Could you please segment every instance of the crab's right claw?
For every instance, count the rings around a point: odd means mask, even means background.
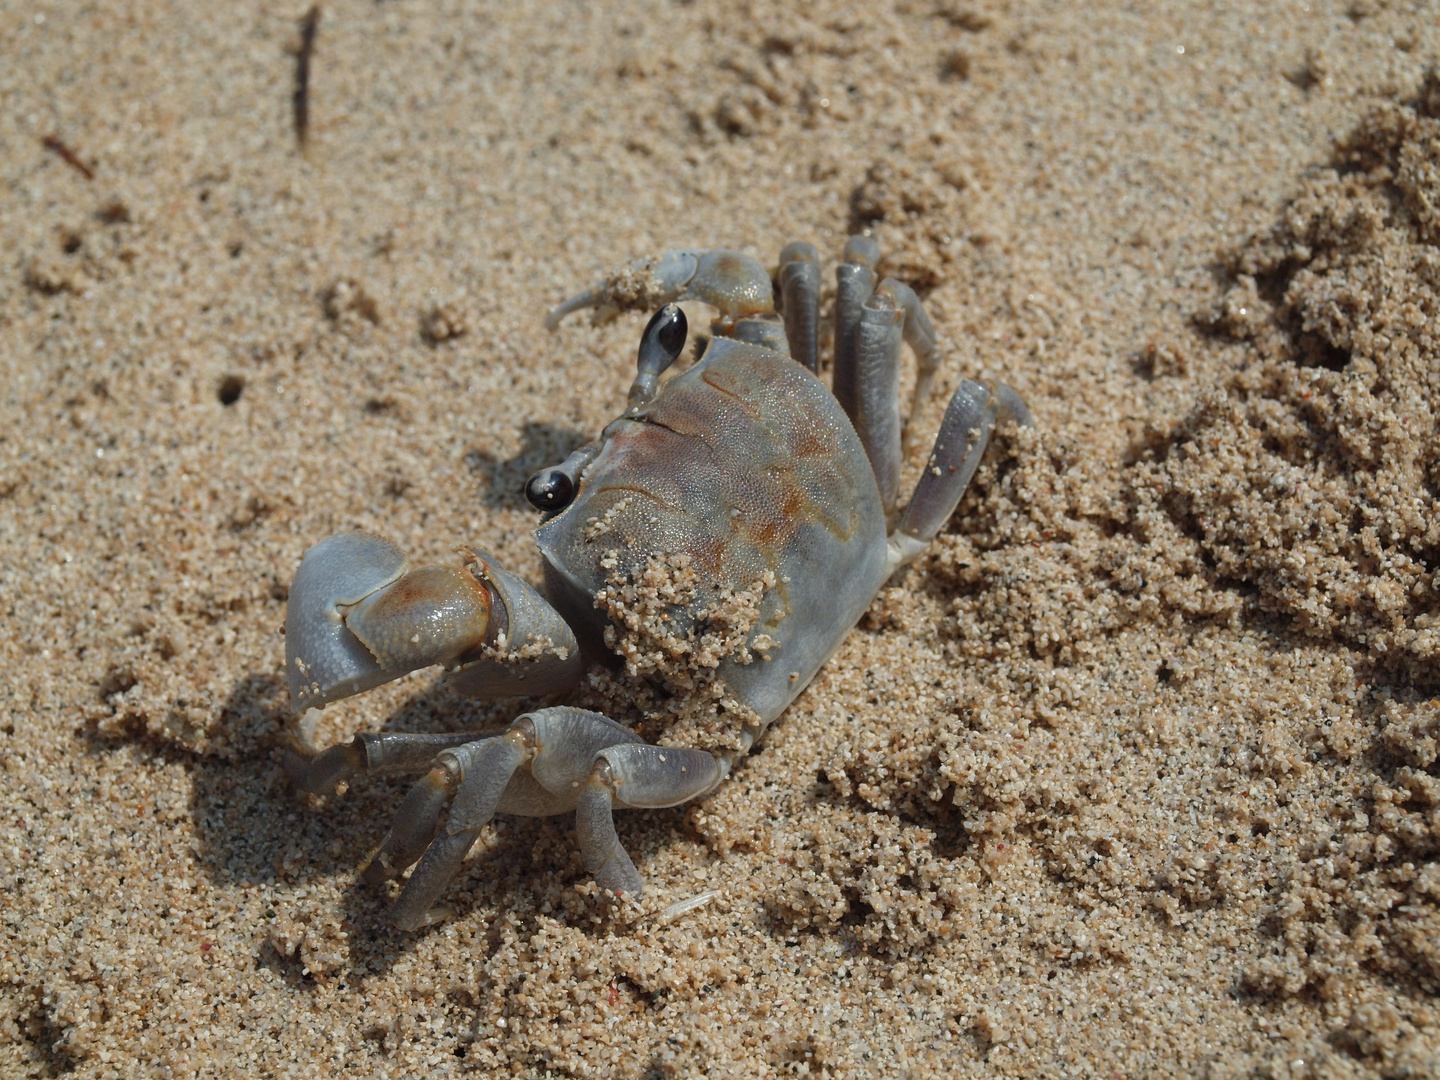
[[[628,310],[652,312],[674,301],[697,300],[716,308],[724,319],[733,320],[774,311],[774,295],[769,271],[755,258],[735,251],[690,249],[669,251],[659,256],[640,259],[553,309],[545,318],[546,329],[554,331],[566,315],[589,308],[596,308],[600,319]]]
[[[439,663],[457,670],[466,693],[489,697],[551,693],[569,689],[582,673],[579,651],[570,628],[530,586],[481,555],[468,552],[464,567],[429,566],[412,569],[404,553],[392,543],[361,531],[332,536],[307,550],[291,586],[286,621],[286,667],[293,708],[298,712],[367,690],[416,669]]]
[[[638,259],[625,268],[561,304],[548,313],[545,319],[546,330],[555,331],[564,317],[574,312],[591,308],[599,309],[599,317],[625,310],[653,310],[682,297],[696,273],[703,251],[675,250],[658,256]]]

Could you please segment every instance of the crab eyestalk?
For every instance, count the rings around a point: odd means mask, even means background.
[[[628,402],[632,411],[638,410],[657,395],[659,377],[678,359],[686,343],[688,324],[684,312],[674,303],[663,307],[652,316],[642,335],[637,361],[637,376],[629,391]]]
[[[394,543],[356,531],[331,537],[306,551],[291,588],[286,623],[286,662],[293,706],[297,712],[361,692],[423,667],[439,663],[457,669],[470,693],[480,686],[492,697],[566,689],[580,676],[579,652],[570,630],[529,585],[479,554],[465,550],[466,565],[411,568],[403,552]]]

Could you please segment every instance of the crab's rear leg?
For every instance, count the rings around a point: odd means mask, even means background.
[[[867,452],[887,516],[896,504],[901,457],[901,427],[898,403],[899,381],[899,355],[903,334],[903,313],[883,294],[877,294],[875,264],[880,256],[878,246],[868,237],[852,237],[846,244],[842,263],[837,268],[837,293],[835,305],[835,365],[832,388]]]
[[[891,569],[910,562],[926,549],[955,511],[982,458],[997,423],[1012,421],[1025,427],[1031,423],[1029,411],[1017,393],[1003,384],[986,385],[965,379],[952,397],[922,476],[890,540]]]
[[[894,278],[877,283],[878,245],[869,237],[852,237],[845,246],[843,260],[837,271],[834,394],[851,419],[870,460],[887,515],[895,513],[904,443],[913,429],[913,415],[930,391],[939,362],[934,327],[914,291]],[[890,537],[889,563],[892,570],[914,559],[928,546],[955,510],[977,468],[996,424],[1008,420],[1027,426],[1030,415],[1020,396],[1004,384],[985,385],[965,379],[952,397],[922,477]],[[908,415],[902,425],[899,404],[899,361],[902,342],[909,345],[917,359],[917,377]]]
[[[783,322],[791,356],[814,373],[818,372],[820,277],[818,252],[813,245],[802,242],[789,243],[780,253],[777,277],[781,292]]]

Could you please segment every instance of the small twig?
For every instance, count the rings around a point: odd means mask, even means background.
[[[298,144],[302,150],[306,147],[308,135],[308,103],[310,64],[318,29],[321,12],[320,4],[314,4],[301,23],[301,41],[297,56],[296,85],[294,96],[294,122]]]
[[[93,180],[95,176],[93,169],[89,166],[56,135],[45,136],[42,142],[45,148],[57,154],[69,165],[81,173],[89,180]]]

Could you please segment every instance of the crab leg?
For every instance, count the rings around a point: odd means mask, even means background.
[[[836,267],[837,290],[835,305],[835,367],[832,384],[834,395],[853,422],[858,409],[857,388],[855,382],[855,357],[857,337],[865,303],[873,293],[878,279],[873,268],[880,256],[878,245],[867,237],[852,237],[845,245],[841,263]]]
[[[926,549],[953,513],[977,469],[997,421],[1011,420],[1023,426],[1030,425],[1030,414],[1017,393],[1000,383],[992,388],[964,379],[951,399],[925,469],[895,532],[890,537],[891,568],[906,564]]]
[[[359,693],[395,677],[386,673],[366,646],[345,628],[337,612],[345,605],[354,604],[400,579],[409,563],[400,547],[366,533],[354,532],[330,537],[307,550],[290,589],[286,625],[287,672],[293,705],[298,713],[308,706],[321,706],[333,697]]]
[[[514,726],[503,736],[463,746],[441,754],[434,769],[413,789],[370,869],[380,868],[380,876],[392,876],[402,870],[423,851],[422,858],[390,913],[393,921],[403,929],[413,929],[432,921],[430,914],[435,901],[457,871],[483,827],[491,820],[515,771],[533,756],[534,748],[526,730]],[[450,815],[443,832],[436,838],[434,824],[447,793],[454,791]]]
[[[596,884],[618,896],[639,894],[643,889],[643,880],[615,834],[612,807],[659,808],[677,805],[706,792],[722,778],[722,768],[714,756],[705,751],[632,743],[605,748],[599,755],[577,806],[577,833],[582,853]]]
[[[351,742],[334,745],[315,756],[308,756],[294,748],[287,748],[284,763],[287,776],[295,787],[315,795],[331,795],[339,782],[347,782],[356,776],[397,775],[424,773],[439,751],[474,741],[478,736],[473,732],[439,734],[391,733],[360,733]]]
[[[788,245],[781,251],[777,276],[780,284],[785,332],[791,356],[813,373],[818,372],[818,331],[820,288],[819,256],[815,246],[797,241]]]
[[[916,411],[929,394],[939,363],[937,339],[933,325],[919,299],[911,288],[898,280],[887,278],[879,286],[877,293],[888,294],[903,317],[903,334],[905,342],[915,355],[917,363],[916,381],[905,423],[904,434],[906,446]]]
[[[522,715],[500,736],[482,739],[446,750],[426,763],[433,767],[411,789],[395,818],[394,824],[367,866],[363,877],[372,884],[395,877],[420,860],[391,912],[392,921],[404,929],[414,929],[442,917],[434,902],[458,871],[474,841],[496,812],[545,817],[575,808],[585,786],[603,755],[627,743],[644,746],[632,732],[598,713],[569,707],[554,707]],[[450,812],[442,829],[438,823],[448,803]],[[665,756],[697,752],[664,750]],[[674,800],[642,805],[671,805]],[[714,759],[704,755],[712,770]]]
[[[768,271],[753,257],[729,250],[671,250],[659,256],[641,259],[554,308],[545,318],[546,329],[555,330],[566,315],[589,308],[599,309],[600,317],[627,310],[650,311],[677,300],[700,300],[717,309],[726,322],[774,312],[773,290]]]
[[[892,512],[898,497],[902,441],[899,401],[900,351],[903,333],[903,313],[893,306],[893,296],[878,289],[864,304],[858,325],[852,361],[856,408],[852,421],[870,460],[887,516]]]
[[[897,500],[901,459],[901,422],[899,412],[899,360],[904,331],[905,313],[892,290],[875,288],[874,262],[878,259],[878,248],[870,238],[854,237],[845,246],[845,262],[837,268],[835,393],[866,449],[888,516]]]
[[[853,237],[845,244],[844,261],[837,269],[836,329],[834,391],[867,451],[888,516],[894,510],[898,497],[899,475],[914,413],[929,394],[938,365],[938,346],[933,324],[912,288],[890,277],[876,285],[875,265],[879,257],[879,247],[867,237]],[[917,360],[917,377],[908,412],[902,420],[898,405],[901,340],[910,347]]]
[[[659,256],[636,259],[625,269],[613,274],[557,306],[546,315],[544,322],[546,329],[553,332],[567,315],[590,308],[620,310],[653,308],[680,298],[696,272],[703,250],[672,250]]]
[[[464,551],[467,565],[411,567],[400,547],[368,533],[354,532],[329,537],[306,551],[291,587],[286,620],[286,664],[293,707],[297,712],[361,692],[423,667],[440,664],[458,668],[457,687],[475,696],[498,697],[560,692],[572,686],[582,671],[574,634],[533,588],[480,553]]]

